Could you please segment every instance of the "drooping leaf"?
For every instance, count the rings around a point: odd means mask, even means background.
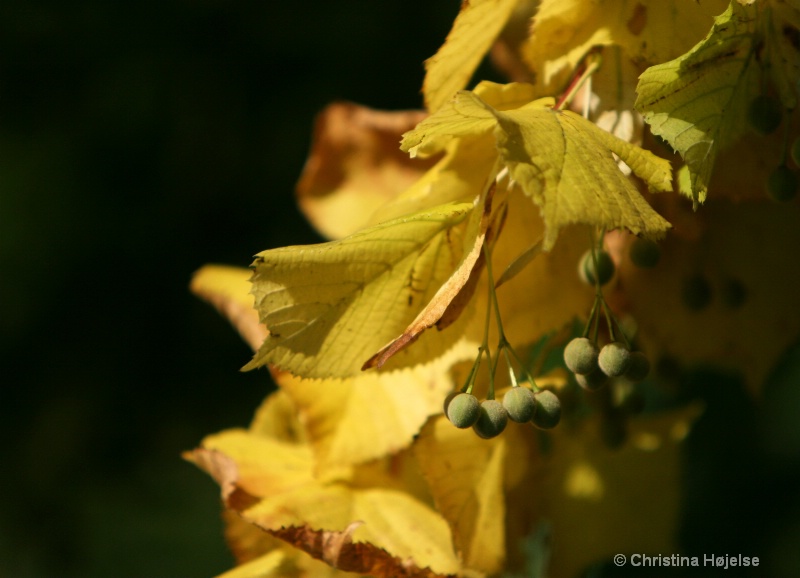
[[[406,492],[381,487],[384,479],[361,479],[356,487],[349,483],[355,473],[343,468],[338,476],[318,479],[313,476],[313,462],[309,448],[254,435],[240,430],[231,430],[205,439],[201,448],[187,454],[186,458],[211,474],[221,486],[223,499],[227,507],[237,512],[247,521],[337,568],[381,577],[422,576],[432,578],[456,573],[460,566],[452,550],[449,530],[444,520],[429,507]]]
[[[314,227],[328,238],[337,239],[351,234],[367,225],[372,214],[378,209],[414,183],[432,165],[432,161],[412,160],[397,149],[397,142],[401,135],[424,119],[425,113],[421,111],[384,112],[349,103],[340,102],[329,105],[316,120],[311,150],[296,188],[299,205]]]
[[[245,370],[270,363],[298,375],[315,378],[346,377],[358,374],[364,362],[376,351],[403,331],[451,274],[460,260],[463,246],[458,226],[469,214],[473,204],[462,203],[446,205],[371,227],[341,240],[317,245],[280,248],[260,253],[254,263],[253,290],[256,306],[270,334]],[[456,341],[458,336],[438,332],[427,334],[427,350],[404,358],[406,365],[435,357]]]
[[[475,288],[474,282],[478,280],[480,272],[479,261],[483,254],[484,241],[493,217],[493,201],[495,188],[494,183],[485,194],[481,195],[476,208],[471,214],[464,237],[465,245],[461,262],[450,277],[439,289],[434,296],[404,331],[365,362],[363,369],[375,367],[381,368],[390,358],[419,338],[423,332],[436,325],[443,329],[439,324],[444,318],[448,325],[458,318],[469,301]],[[462,296],[462,292],[468,295]]]
[[[437,110],[459,90],[465,87],[473,73],[508,20],[518,0],[472,0],[463,2],[459,13],[445,42],[436,54],[425,62],[426,74],[423,86],[423,92],[427,109],[432,112]]]
[[[299,411],[310,445],[314,450],[316,471],[322,472],[346,465],[354,465],[387,456],[409,446],[428,417],[441,412],[443,399],[452,389],[452,383],[448,370],[454,363],[474,357],[476,345],[462,341],[440,358],[428,364],[382,374],[371,372],[342,380],[305,380],[286,374],[276,375],[276,381],[293,401]]]
[[[758,10],[756,6],[744,6],[732,1],[727,10],[715,20],[713,27],[706,37],[687,53],[671,61],[651,67],[642,74],[637,89],[638,96],[635,106],[650,126],[652,132],[666,140],[684,159],[689,168],[692,197],[695,204],[704,202],[716,157],[721,149],[733,143],[746,129],[747,109],[751,99],[759,92],[760,70],[755,58],[760,45],[757,30]]]

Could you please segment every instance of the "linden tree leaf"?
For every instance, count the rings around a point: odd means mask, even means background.
[[[300,376],[317,378],[346,377],[358,374],[365,360],[406,328],[416,315],[420,306],[428,302],[457,266],[462,252],[461,230],[457,227],[473,209],[472,203],[453,203],[370,227],[341,240],[316,245],[287,247],[266,251],[257,255],[252,281],[256,307],[270,334],[245,370],[270,363]],[[456,341],[458,336],[451,332],[428,332],[425,347],[412,357],[405,358],[407,365],[435,357]]]
[[[542,250],[551,250],[561,228],[572,223],[582,223],[610,229],[621,227],[646,236],[661,237],[670,224],[651,208],[628,178],[621,172],[612,153],[618,156],[653,189],[659,191],[671,190],[669,163],[642,149],[615,137],[574,112],[554,110],[539,100],[517,110],[496,113],[498,122],[495,132],[500,156],[513,178],[540,208],[546,227]]]
[[[220,485],[225,506],[239,513],[241,518],[338,569],[373,575],[377,577],[420,576],[432,578],[457,573],[460,565],[453,552],[449,529],[445,520],[428,506],[402,490],[382,487],[385,481],[379,477],[371,483],[369,478],[361,479],[357,485],[351,485],[355,470],[348,475],[346,468],[339,477],[316,478],[313,474],[313,461],[307,447],[253,435],[242,430],[231,430],[205,438],[200,448],[184,456],[210,473]]]
[[[710,19],[727,7],[727,0],[705,0],[701,2],[686,2],[682,0],[605,0],[601,2],[586,0],[543,0],[534,18],[530,37],[522,48],[523,54],[542,84],[551,91],[560,90],[566,79],[591,49],[597,46],[617,45],[623,49],[626,59],[640,64],[656,64],[675,58],[690,48],[707,32]]]
[[[637,89],[638,97],[635,106],[650,126],[652,132],[666,140],[683,158],[689,168],[692,197],[695,204],[704,202],[716,157],[720,149],[729,145],[744,132],[746,126],[747,108],[752,97],[760,91],[759,83],[760,75],[755,58],[760,44],[757,34],[757,7],[732,2],[724,13],[717,18],[706,38],[681,57],[649,68],[641,75]]]
[[[465,87],[480,62],[510,17],[518,0],[470,0],[462,3],[460,11],[445,42],[436,54],[425,62],[426,74],[423,86],[423,92],[427,109],[432,112],[436,111],[459,90]]]
[[[504,111],[496,110],[471,91],[461,91],[440,116],[434,115],[405,136],[403,146],[410,150],[438,150],[450,139],[494,131],[501,162],[507,166],[512,177],[541,209],[546,227],[542,250],[552,249],[560,228],[571,223],[582,223],[609,228],[623,227],[637,234],[658,238],[669,228],[669,224],[653,210],[619,168],[614,153],[655,191],[671,191],[671,174],[668,162],[638,147],[613,136],[582,117],[569,111],[559,111],[552,108],[553,100],[548,98],[536,100],[516,109]]]
[[[387,360],[418,339],[423,332],[436,325],[442,329],[440,322],[447,313],[446,325],[451,324],[462,313],[475,289],[474,283],[480,268],[479,259],[483,254],[484,241],[492,218],[492,201],[495,189],[494,184],[479,200],[477,209],[472,212],[465,232],[463,258],[454,272],[401,335],[394,339],[366,361],[362,369],[374,367],[381,368]],[[472,278],[473,284],[468,284]],[[462,291],[468,295],[461,295]]]
[[[300,414],[308,440],[315,453],[315,471],[321,472],[342,466],[361,463],[395,453],[409,445],[429,416],[442,412],[442,401],[452,388],[452,381],[448,371],[454,363],[474,357],[476,344],[461,341],[455,347],[433,362],[387,373],[366,373],[343,380],[310,380],[294,377],[287,373],[277,374],[274,378],[281,388],[293,401]]]
[[[411,129],[426,117],[423,111],[386,112],[374,110],[348,102],[330,104],[316,119],[312,147],[296,189],[299,205],[313,226],[328,238],[341,238],[353,233],[366,225],[374,212],[414,183],[433,164],[429,161],[413,160],[397,149],[397,141],[401,134]]]
[[[197,295],[214,306],[237,330],[242,337],[253,350],[257,350],[264,341],[267,335],[267,330],[259,321],[257,312],[254,308],[254,300],[250,292],[250,286],[249,279],[253,273],[249,269],[218,265],[205,265],[193,275],[190,285],[190,290]]]

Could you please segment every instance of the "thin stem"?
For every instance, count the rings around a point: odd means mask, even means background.
[[[558,110],[563,110],[568,106],[569,106],[577,93],[586,81],[589,78],[598,70],[602,62],[602,58],[596,53],[593,59],[590,55],[587,60],[592,59],[585,67],[581,74],[570,86],[567,92],[557,104],[555,108]]]

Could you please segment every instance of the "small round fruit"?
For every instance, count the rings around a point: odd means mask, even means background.
[[[576,381],[581,388],[588,391],[595,391],[601,388],[608,383],[609,377],[598,368],[596,370],[589,374],[584,375],[576,374]]]
[[[778,202],[786,202],[792,200],[796,195],[800,184],[796,173],[784,164],[776,168],[769,176],[767,182],[767,194],[774,200]]]
[[[629,380],[635,382],[641,381],[646,378],[650,370],[650,364],[649,360],[645,354],[639,351],[630,352],[628,368],[625,372],[625,377]]]
[[[536,407],[536,401],[533,393],[528,387],[518,386],[511,389],[504,395],[502,403],[512,421],[519,423],[524,423],[530,421],[534,414]]]
[[[472,427],[475,433],[480,437],[484,439],[489,439],[500,435],[504,430],[508,421],[508,414],[505,408],[499,401],[493,400],[484,400],[480,405],[479,417]]]
[[[449,402],[446,406],[446,415],[450,422],[458,428],[463,429],[473,426],[479,420],[481,404],[474,395],[465,393],[457,393]]]
[[[783,114],[782,106],[778,100],[768,95],[760,95],[750,102],[747,113],[747,119],[752,128],[764,135],[770,134],[776,130],[781,122]]]
[[[598,358],[598,364],[603,373],[609,377],[618,377],[623,375],[627,370],[630,363],[630,351],[622,342],[613,342],[605,345],[600,351]]]
[[[703,275],[697,274],[684,279],[681,294],[681,301],[687,308],[693,311],[699,311],[710,305],[712,298],[712,293],[711,286]]]
[[[579,265],[579,276],[586,284],[595,285],[596,281],[602,286],[609,282],[615,274],[615,265],[609,254],[603,250],[596,251],[596,257],[597,263],[595,268],[595,259],[592,255],[592,250],[588,250],[581,258]]]
[[[636,238],[631,245],[629,254],[632,262],[636,267],[648,269],[656,266],[660,259],[661,253],[661,249],[657,243],[648,239],[642,238]]]
[[[596,370],[598,366],[598,349],[596,344],[588,338],[582,337],[576,337],[569,342],[565,348],[564,353],[564,360],[566,365],[569,370],[576,374],[585,375],[589,374]]]
[[[536,408],[532,420],[533,425],[540,429],[551,429],[557,426],[560,421],[561,415],[561,403],[558,397],[552,392],[548,390],[542,390],[533,395],[536,399]]]

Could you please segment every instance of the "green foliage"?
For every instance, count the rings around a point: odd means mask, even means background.
[[[752,97],[758,92],[758,68],[752,65],[760,44],[756,34],[758,8],[754,6],[743,6],[734,0],[723,14],[717,17],[709,34],[689,52],[671,61],[650,67],[640,76],[635,107],[643,115],[653,134],[660,136],[681,154],[689,170],[690,194],[695,204],[704,202],[716,157],[720,150],[734,142],[746,129],[747,110]]]

